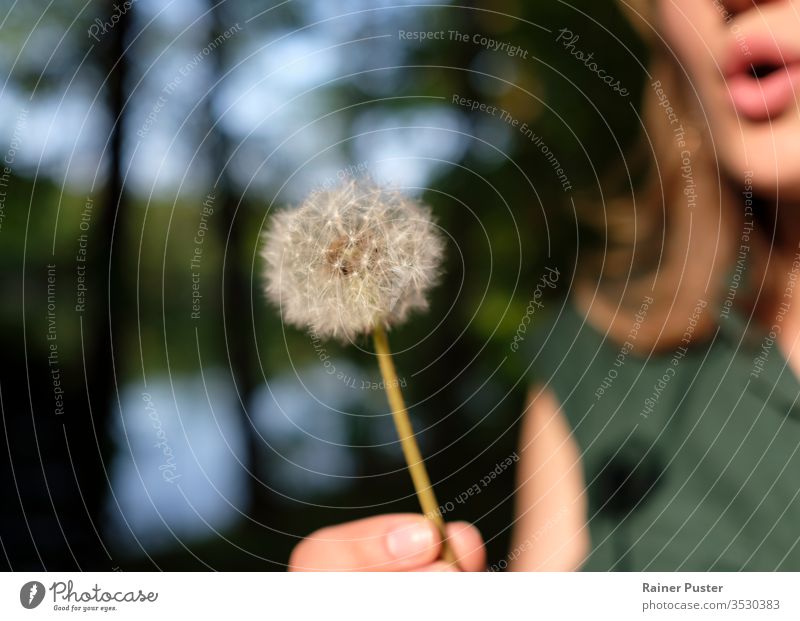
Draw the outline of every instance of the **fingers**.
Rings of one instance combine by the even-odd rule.
[[[453,565],[444,561],[436,561],[431,564],[418,569],[415,569],[414,572],[432,572],[436,573],[443,572],[458,572],[459,570]]]
[[[422,516],[415,514],[391,514],[372,517],[321,529],[300,542],[295,548],[290,559],[290,570],[297,571],[405,571],[417,569],[433,563],[439,555],[439,536],[433,524]]]
[[[486,570],[486,554],[481,534],[476,527],[466,522],[454,522],[446,526],[446,530],[449,544],[453,550],[457,560],[458,570],[472,572]]]
[[[485,569],[486,557],[481,536],[475,526],[462,522],[447,525],[448,541],[457,559],[457,568],[439,560],[441,546],[438,534],[433,524],[422,516],[415,514],[392,514],[368,518],[319,530],[300,542],[290,557],[290,571],[457,571],[481,571]]]

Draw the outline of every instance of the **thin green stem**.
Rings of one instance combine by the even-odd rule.
[[[442,547],[441,558],[448,563],[455,563],[456,559],[446,535],[445,524],[417,443],[404,401],[395,367],[393,362],[386,332],[382,326],[377,326],[373,332],[374,344],[389,403],[404,455],[424,516],[433,522],[440,534]]]

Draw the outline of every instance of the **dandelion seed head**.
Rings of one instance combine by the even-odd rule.
[[[319,338],[334,338],[346,342],[382,323],[386,328],[402,323],[412,312],[427,309],[427,292],[439,279],[445,242],[433,221],[428,207],[396,190],[379,186],[370,181],[352,180],[333,188],[314,192],[298,207],[281,210],[274,215],[264,237],[266,295],[279,307],[286,322],[309,330]]]

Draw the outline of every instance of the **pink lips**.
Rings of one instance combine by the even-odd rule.
[[[732,103],[738,114],[752,121],[761,121],[779,116],[785,111],[800,94],[800,51],[796,50],[789,51],[771,38],[749,38],[745,41],[739,41],[732,47],[726,71],[726,79]],[[754,70],[758,70],[760,78],[754,75]]]

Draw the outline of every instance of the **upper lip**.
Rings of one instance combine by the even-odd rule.
[[[749,36],[733,42],[726,57],[727,62],[724,67],[724,72],[726,77],[743,74],[752,74],[755,78],[760,71],[770,72],[800,62],[800,48],[797,41],[787,42],[779,41],[769,36]]]

